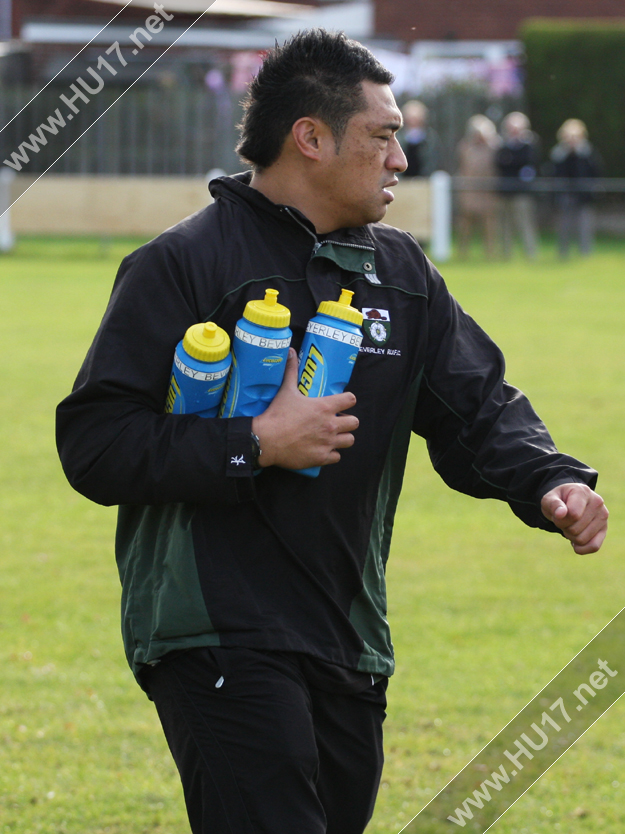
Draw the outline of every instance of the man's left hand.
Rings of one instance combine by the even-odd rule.
[[[559,485],[544,495],[541,501],[541,509],[546,518],[553,522],[570,541],[576,553],[585,554],[597,552],[602,544],[607,532],[608,511],[601,497],[586,485],[577,483]]]

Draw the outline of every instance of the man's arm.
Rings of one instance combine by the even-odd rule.
[[[266,413],[255,418],[205,419],[193,414],[175,415],[163,413],[175,346],[188,327],[205,315],[205,305],[198,306],[198,271],[203,278],[207,270],[189,269],[179,247],[167,237],[140,249],[123,262],[106,313],[73,389],[57,410],[57,443],[63,467],[72,486],[87,497],[101,504],[147,504],[220,502],[237,503],[254,495],[251,461],[251,428],[261,438],[261,464],[295,469],[338,462],[340,450],[353,444],[358,418],[340,413],[354,406],[355,395],[346,393],[324,398],[306,398],[297,389],[297,355],[291,350],[284,385]],[[249,463],[239,466],[242,456]]]
[[[176,233],[168,233],[128,256],[121,265],[106,313],[71,393],[57,408],[57,444],[65,473],[74,488],[90,499],[105,505],[222,501],[235,503],[253,495],[251,463],[245,474],[229,466],[230,460],[238,460],[243,452],[250,458],[251,418],[205,419],[193,414],[173,415],[163,413],[175,347],[189,326],[202,319],[210,302],[205,276],[211,275],[211,263],[190,263],[183,243]]]
[[[449,486],[467,494],[482,498],[492,497],[507,501],[512,509],[526,524],[554,532],[560,530],[573,541],[575,547],[587,548],[600,543],[602,522],[594,517],[593,508],[603,503],[597,495],[580,510],[575,495],[592,496],[598,473],[576,459],[558,451],[546,428],[525,396],[505,381],[505,365],[502,353],[488,336],[460,307],[450,294],[435,267],[430,267],[428,286],[428,350],[414,423],[415,431],[425,437],[434,467]],[[566,514],[558,502],[545,513],[540,510],[542,497],[553,493],[558,496],[570,494],[572,503]],[[576,488],[563,491],[563,485]]]
[[[597,552],[605,539],[609,513],[601,497],[587,486],[579,483],[561,484],[547,493],[541,499],[541,509],[546,518],[562,531],[563,535],[569,539],[575,552],[582,555]]]

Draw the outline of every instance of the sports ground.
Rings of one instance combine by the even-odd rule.
[[[414,439],[388,568],[389,614],[397,655],[397,672],[390,685],[386,738],[387,762],[370,834],[395,834],[625,605],[625,496],[625,242],[601,241],[592,257],[559,262],[549,241],[534,264],[517,256],[511,262],[451,261],[442,270],[455,296],[501,346],[508,360],[508,379],[527,393],[561,449],[600,470],[599,489],[611,512],[609,537],[599,555],[577,557],[564,539],[524,527],[505,506],[452,493],[431,470],[422,440]],[[115,509],[96,506],[74,493],[65,481],[54,448],[54,407],[69,389],[102,314],[119,259],[141,241],[24,238],[13,253],[0,258],[2,386],[0,620],[0,833],[31,834],[185,834],[188,828],[177,777],[152,706],[136,686],[123,658],[119,629],[119,586],[112,554]],[[535,834],[544,832],[621,834],[625,827],[625,705],[620,701],[592,727],[492,829],[496,834]]]

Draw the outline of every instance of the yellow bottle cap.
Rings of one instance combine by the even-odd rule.
[[[183,349],[192,357],[203,362],[217,362],[225,358],[230,350],[230,339],[227,333],[213,322],[199,323],[188,328],[183,339]]]
[[[273,289],[266,289],[264,300],[253,300],[248,302],[244,311],[244,316],[247,320],[262,326],[277,328],[288,327],[291,316],[290,311],[284,306],[277,303],[278,291]]]
[[[356,308],[349,306],[354,293],[346,289],[342,289],[340,297],[338,301],[324,301],[319,305],[318,312],[330,316],[348,321],[361,327],[364,318],[363,314]]]

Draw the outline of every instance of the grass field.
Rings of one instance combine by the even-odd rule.
[[[561,448],[600,469],[599,488],[612,512],[610,537],[600,555],[577,557],[563,539],[524,527],[503,504],[473,500],[449,491],[432,472],[421,441],[413,444],[398,516],[389,571],[389,612],[396,645],[397,671],[389,690],[385,774],[370,834],[394,834],[624,606],[623,538],[625,454],[625,319],[625,244],[601,243],[592,258],[560,264],[549,247],[531,267],[519,259],[509,263],[451,262],[443,270],[455,295],[501,345],[508,358],[508,378],[527,392]],[[188,830],[177,777],[151,705],[136,686],[122,656],[118,619],[119,588],[112,552],[115,511],[93,505],[72,491],[63,478],[53,442],[53,409],[68,390],[103,312],[118,261],[137,241],[24,239],[13,254],[1,258],[3,387],[1,420],[2,556],[0,563],[0,832],[66,834],[185,834]],[[625,830],[625,704],[619,702],[491,829],[498,834],[550,832],[620,834]]]

